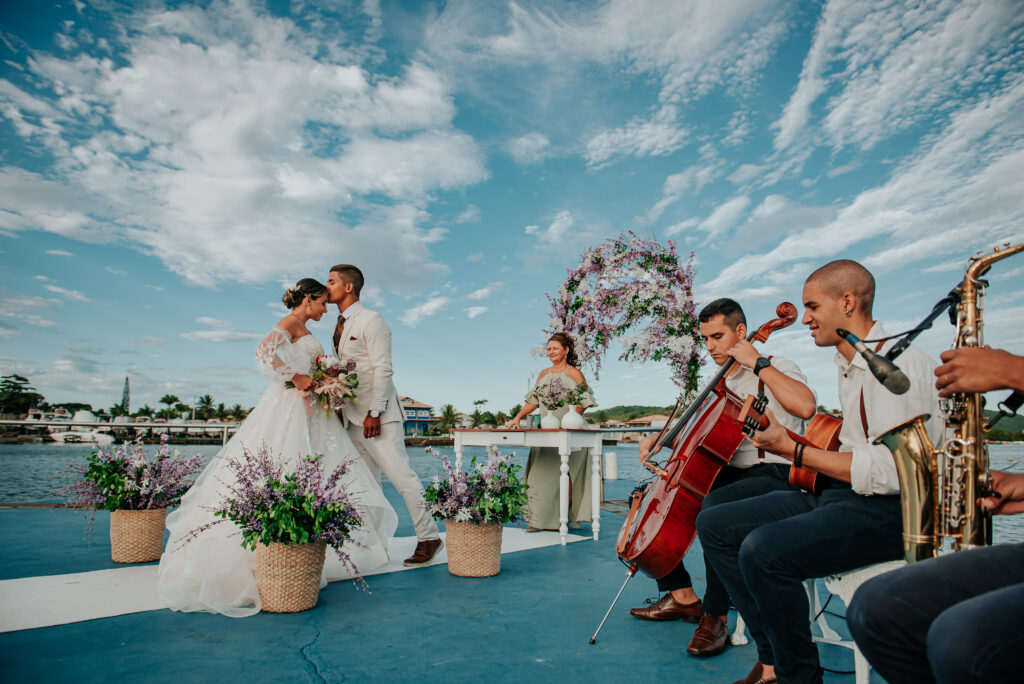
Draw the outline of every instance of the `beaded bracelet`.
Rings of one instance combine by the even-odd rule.
[[[804,451],[807,445],[803,443],[798,443],[794,449],[794,453],[793,466],[797,468],[801,468]]]

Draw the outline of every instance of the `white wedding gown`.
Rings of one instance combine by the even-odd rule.
[[[313,401],[310,410],[295,389],[286,388],[284,383],[298,373],[309,374],[323,349],[314,336],[308,335],[291,342],[289,334],[276,326],[257,348],[256,359],[261,372],[272,382],[239,430],[203,470],[178,507],[166,517],[170,535],[158,569],[158,590],[173,610],[218,612],[231,617],[243,617],[260,612],[261,602],[252,571],[253,553],[241,546],[241,533],[231,521],[213,517],[212,510],[235,479],[226,462],[242,457],[243,448],[254,451],[264,444],[275,459],[289,467],[308,454],[321,453],[325,474],[346,460],[352,464],[343,481],[364,522],[352,535],[362,545],[347,544],[344,548],[359,571],[364,573],[388,562],[388,542],[397,527],[397,516],[378,483],[349,438],[339,419]],[[329,581],[353,576],[328,546],[321,588]],[[214,520],[223,521],[182,545],[188,533]]]

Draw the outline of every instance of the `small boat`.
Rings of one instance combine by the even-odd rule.
[[[191,426],[187,428],[187,433],[190,435],[203,435],[205,431],[204,427],[206,423],[202,420],[194,419],[189,420],[185,421]],[[193,426],[199,426],[197,427],[191,427]]]
[[[109,434],[97,431],[84,431],[80,427],[79,429],[70,431],[51,433],[50,437],[57,443],[70,444],[95,444],[101,446],[108,446],[114,443],[114,437]]]
[[[58,408],[54,410],[53,415],[47,417],[48,420],[66,422],[70,423],[72,417],[69,411],[63,408]],[[52,425],[47,428],[50,433],[62,432],[67,430],[67,427],[60,425]]]

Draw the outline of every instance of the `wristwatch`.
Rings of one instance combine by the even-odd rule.
[[[771,360],[765,357],[759,357],[756,361],[754,365],[753,370],[754,374],[759,376],[759,374],[763,369],[771,366]]]
[[[368,415],[372,418],[378,418],[382,415],[382,411],[378,410],[370,410]]]

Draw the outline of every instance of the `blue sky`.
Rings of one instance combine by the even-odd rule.
[[[26,374],[50,401],[82,400],[106,407],[119,400],[124,375],[131,375],[135,407],[171,391],[187,402],[205,392],[226,403],[254,404],[266,382],[253,369],[253,347],[281,314],[282,288],[304,276],[325,277],[334,262],[356,262],[367,272],[366,303],[384,313],[393,330],[397,387],[423,402],[469,410],[476,398],[504,411],[520,400],[542,363],[529,355],[546,323],[547,301],[584,248],[628,228],[695,253],[698,304],[726,295],[742,301],[753,324],[766,321],[783,298],[799,303],[802,280],[816,267],[838,256],[861,260],[878,278],[875,316],[891,330],[912,326],[961,278],[967,256],[1005,240],[1024,241],[1024,9],[1018,1],[931,2],[694,0],[579,2],[236,2],[6,3],[0,11],[0,136],[0,372]],[[1017,349],[1024,334],[1024,256],[996,265],[986,308],[986,341]],[[599,404],[670,404],[675,393],[665,366],[631,367],[610,359],[595,386]],[[837,406],[832,354],[814,347],[802,325],[775,335],[768,350],[797,360],[826,406]],[[919,340],[933,357],[952,342],[952,330],[944,325]],[[326,343],[330,322],[313,329]]]

